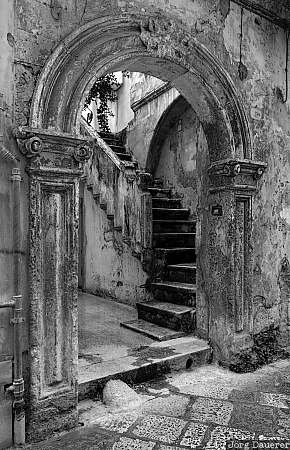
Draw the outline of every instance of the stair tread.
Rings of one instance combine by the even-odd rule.
[[[142,307],[154,309],[161,311],[166,311],[176,315],[181,315],[185,313],[191,312],[195,310],[195,307],[188,306],[171,303],[160,301],[151,301],[149,302],[138,302],[137,305],[141,305]]]
[[[120,323],[121,326],[132,330],[145,335],[159,341],[169,340],[184,336],[187,334],[181,331],[177,331],[157,325],[142,319],[137,319],[130,321]]]
[[[166,267],[170,269],[176,269],[174,268],[180,269],[184,268],[187,269],[196,268],[196,263],[180,263],[176,264],[170,264]]]
[[[153,219],[153,222],[164,223],[178,223],[182,224],[187,223],[193,224],[191,223],[196,223],[196,221],[194,220],[186,219],[180,220],[182,219]],[[155,209],[169,209],[167,208],[152,208]],[[171,212],[174,209],[170,209]],[[180,210],[179,208],[178,210]]]
[[[189,232],[155,232],[152,234],[156,235],[167,236],[172,236],[175,237],[173,236],[187,235],[185,236],[191,235],[195,236],[196,234],[197,233]]]
[[[188,283],[165,280],[166,281],[150,283],[152,286],[159,287],[168,287],[186,290],[196,292],[196,285],[191,283]]]
[[[161,247],[155,247],[155,250],[165,251],[167,252],[180,251],[195,250],[195,247],[175,247],[171,248]]]
[[[175,211],[184,211],[188,212],[190,210],[187,208],[168,208],[156,207],[152,207],[153,211],[155,210],[170,211],[170,212]],[[159,198],[158,200],[160,200]]]

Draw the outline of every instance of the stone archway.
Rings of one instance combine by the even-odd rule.
[[[208,170],[208,184],[203,187],[207,205],[204,212],[205,232],[199,245],[199,255],[204,293],[197,301],[197,329],[200,336],[210,338],[219,359],[227,361],[235,350],[235,333],[243,331],[246,335],[249,329],[247,297],[250,297],[251,197],[256,188],[256,179],[262,175],[265,165],[250,160],[252,154],[251,135],[243,105],[232,80],[213,55],[177,23],[165,18],[125,14],[118,16],[108,16],[94,20],[81,27],[63,40],[48,60],[38,80],[31,107],[30,126],[21,129],[17,136],[23,152],[28,157],[31,185],[30,195],[31,298],[31,420],[31,429],[37,432],[39,415],[48,414],[47,431],[76,424],[77,384],[76,371],[77,337],[76,320],[77,316],[76,285],[78,204],[77,193],[82,161],[89,157],[90,150],[85,140],[79,136],[82,102],[95,78],[105,73],[124,69],[144,72],[171,82],[194,108],[204,129],[208,144],[210,159]],[[58,342],[49,339],[49,331],[45,324],[45,294],[54,304],[62,333]],[[60,245],[60,256],[46,273],[37,257],[45,248],[48,253],[52,245]],[[55,212],[50,218],[54,227],[54,239],[43,231],[46,221],[46,207]],[[59,264],[68,268],[69,285],[59,278]],[[53,361],[54,368],[48,376],[45,372],[46,363]],[[68,226],[73,240],[62,241]],[[66,342],[66,354],[61,354],[62,344]],[[58,408],[65,398],[67,407]],[[70,253],[71,244],[75,251]]]

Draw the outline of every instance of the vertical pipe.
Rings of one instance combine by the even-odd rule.
[[[14,241],[13,245],[14,255],[14,294],[13,298],[15,302],[13,323],[14,325],[14,378],[13,382],[14,400],[13,404],[14,414],[14,444],[25,444],[25,431],[24,386],[22,362],[22,307],[21,282],[21,228],[20,205],[20,198],[21,174],[19,166],[12,169],[12,175],[11,179],[13,184],[13,231]]]
[[[14,240],[13,244],[14,262],[14,295],[20,295],[21,287],[21,231],[20,205],[20,191],[21,175],[20,170],[17,166],[12,169],[12,174],[11,178],[13,185],[13,234]]]
[[[14,399],[13,403],[14,419],[13,428],[14,440],[14,444],[19,445],[25,443],[25,423],[24,382],[22,374],[22,324],[23,320],[22,315],[22,295],[14,295],[13,299],[15,303],[14,310],[14,317],[12,320],[14,327],[14,368],[13,391]]]

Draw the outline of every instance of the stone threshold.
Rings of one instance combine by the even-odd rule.
[[[174,371],[183,370],[209,363],[211,359],[211,349],[207,342],[191,335],[161,342],[155,342],[148,346],[141,346],[130,350],[127,356],[111,360],[104,361],[79,368],[79,378],[78,389],[79,401],[90,398],[100,398],[105,384],[109,379],[119,379],[130,385],[141,383]]]

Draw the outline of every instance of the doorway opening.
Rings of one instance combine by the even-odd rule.
[[[164,266],[164,273],[157,283],[151,270],[146,270],[122,231],[114,229],[114,221],[103,204],[106,193],[102,192],[97,196],[98,184],[91,174],[99,169],[99,159],[93,160],[86,179],[80,191],[79,280],[80,291],[78,308],[79,322],[79,372],[80,398],[86,397],[98,380],[128,372],[132,377],[132,360],[140,368],[147,364],[149,355],[155,352],[161,359],[167,355],[163,350],[169,341],[174,346],[180,343],[179,355],[188,352],[187,342],[179,339],[194,335],[195,328],[196,298],[198,294],[197,279],[197,263],[196,234],[201,228],[202,217],[197,217],[197,210],[201,200],[204,173],[208,162],[208,149],[206,137],[197,115],[191,106],[172,84],[148,74],[123,69],[108,78],[113,79],[125,72],[126,83],[111,87],[116,93],[114,103],[110,99],[107,125],[110,129],[102,130],[98,118],[99,97],[87,104],[82,113],[81,131],[86,135],[94,137],[98,133],[120,161],[134,163],[134,169],[151,174],[151,183],[146,192],[150,193],[152,204],[152,252],[165,252],[167,260]],[[126,126],[120,129],[120,123]]]

